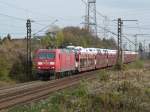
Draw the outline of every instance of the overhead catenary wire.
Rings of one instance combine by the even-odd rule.
[[[25,12],[25,13],[29,13],[41,15],[44,16],[42,15],[47,16],[47,14],[42,14],[44,13],[34,11],[21,7],[17,5],[15,5],[11,3],[5,2],[1,0],[0,0],[0,4],[2,4],[8,6],[12,8],[18,9]],[[55,17],[51,17],[49,18],[53,18]],[[35,19],[35,18],[34,17],[34,19]]]
[[[43,20],[36,18],[32,18],[32,19],[37,21],[35,22],[48,22],[53,20],[54,19],[57,19],[55,18],[65,21],[73,21],[73,19],[66,18],[60,17],[54,17],[50,16],[48,17],[48,15],[44,13],[39,12],[30,10],[25,8],[19,7],[21,6],[16,5],[6,2],[5,2],[1,0],[0,0],[0,4],[3,4],[13,8],[21,10],[27,13],[31,13],[35,15],[35,14],[42,15],[43,17],[43,15],[47,17],[48,18],[53,18],[52,20],[49,19],[50,20],[46,19],[48,20]]]
[[[12,16],[6,14],[0,13],[1,16],[3,16],[17,20],[24,21],[26,21],[26,19],[18,17]],[[43,28],[37,32],[32,35],[35,35],[46,29],[46,28],[50,26],[51,25],[47,25],[47,26]],[[118,35],[113,32],[105,28],[106,31],[112,34],[117,36]],[[127,40],[134,44],[131,40],[124,36]],[[100,13],[97,14],[102,15],[100,16],[105,17]],[[82,0],[82,1],[83,1],[84,0]],[[57,21],[58,21],[58,20],[57,19]],[[98,25],[98,27],[99,27],[99,26]],[[102,27],[101,26],[101,28],[102,28]],[[104,28],[103,27],[103,29],[104,29]]]
[[[109,33],[111,33],[113,35],[118,36],[118,34],[114,33],[115,32],[108,30],[110,29],[106,29],[106,28],[99,25],[96,26],[108,32]],[[128,40],[128,41],[134,45],[136,44],[133,42],[128,38],[124,35],[123,36],[124,38]],[[92,19],[93,19],[93,18],[92,17]],[[118,38],[119,37],[117,37],[117,38]]]
[[[55,21],[51,23],[51,24],[44,27],[38,31],[33,34],[33,36],[35,36],[39,33],[46,29],[50,26],[57,22],[59,20],[55,20]]]
[[[18,17],[5,14],[1,13],[0,14],[0,15],[6,17],[17,20],[22,21],[27,21],[25,20],[27,19],[23,18]]]
[[[104,29],[109,33],[110,33],[115,36],[117,37],[119,35],[103,27],[99,26],[98,25],[99,28]],[[133,42],[128,38],[124,35],[123,36],[124,38],[128,40],[128,41],[134,45],[136,44]]]
[[[115,36],[117,36],[119,35],[115,33],[101,26],[96,26],[102,29],[104,29],[109,33],[110,33]],[[124,38],[128,40],[128,41],[134,45],[136,44],[133,42],[128,38],[124,35],[123,36]]]
[[[25,32],[2,32],[4,33],[0,33],[2,35],[12,34],[15,35],[13,34],[22,35],[23,34],[24,35],[27,33]]]
[[[0,0],[0,4],[7,5],[5,6],[13,7],[13,8],[22,10],[26,12],[30,10],[23,8],[16,5],[5,2]]]
[[[141,30],[150,30],[150,28],[142,27],[140,27],[140,31]],[[138,27],[124,27],[127,29],[139,29]]]
[[[34,12],[27,9],[19,7],[19,6],[4,2],[3,2],[0,0],[0,3],[5,4],[9,6],[13,7],[17,9],[20,9],[25,11]],[[26,21],[26,18],[23,18],[12,16],[5,14],[0,13],[1,16],[2,14],[2,16],[10,18],[16,20],[22,21]],[[41,26],[46,26],[45,24],[43,24],[39,23],[45,20],[38,20],[33,23]],[[102,28],[104,29],[108,32],[116,36],[117,36],[117,34],[106,28]],[[102,14],[102,13],[97,11],[97,15],[100,15],[98,16],[105,18],[103,17],[108,17]],[[115,23],[116,26],[117,23],[112,21],[111,23]],[[83,0],[81,0],[86,4],[88,4]],[[150,30],[145,28],[146,29],[144,29],[143,27],[143,30]],[[46,21],[49,22],[49,21],[50,20]],[[38,31],[37,34],[39,33]],[[110,19],[109,21],[111,21]],[[48,24],[47,27],[48,26],[49,26]],[[98,26],[99,28],[99,25]]]
[[[3,26],[1,27],[0,28],[1,29],[3,29],[9,26],[9,28],[13,29],[14,27],[18,29],[24,29],[25,27],[24,25],[24,27],[14,24],[1,23],[0,22],[0,26]]]

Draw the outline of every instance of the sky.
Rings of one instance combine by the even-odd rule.
[[[84,18],[86,10],[85,5],[82,1],[83,0],[0,0],[0,36],[4,36],[8,34],[9,33],[15,38],[20,38],[25,36],[26,34],[26,18],[30,18],[35,21],[32,24],[32,33],[35,33],[42,28],[53,23],[57,18],[58,21],[54,24],[60,26],[58,27],[73,26],[78,26],[82,27],[83,26]],[[98,15],[97,16],[97,21],[99,26],[106,27],[110,30],[116,33],[117,33],[117,28],[116,23],[111,21],[120,17],[125,20],[130,19],[128,20],[135,19],[139,21],[137,22],[124,22],[123,33],[128,35],[131,34],[149,34],[150,30],[150,6],[150,0],[98,0],[96,1],[97,11],[99,12],[105,16],[107,16],[107,18],[104,22],[104,18]],[[146,37],[140,36],[138,38],[140,41],[147,40],[146,42],[148,43],[150,37]],[[101,29],[97,29],[101,34],[99,35],[103,36],[103,32],[105,32]],[[135,39],[132,37],[127,37],[133,40]]]

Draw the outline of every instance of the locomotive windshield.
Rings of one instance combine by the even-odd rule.
[[[46,53],[42,52],[44,53],[39,53],[38,58],[41,59],[54,59],[55,57],[55,53]]]

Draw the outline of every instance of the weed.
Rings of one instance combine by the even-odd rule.
[[[108,81],[110,77],[109,72],[108,72],[104,70],[103,70],[98,73],[98,77],[99,81]]]
[[[80,84],[76,89],[63,91],[55,94],[45,101],[41,101],[40,103],[34,104],[27,106],[18,107],[10,110],[9,112],[150,112],[150,90],[149,85],[143,84],[141,80],[139,83],[136,79],[137,76],[132,71],[131,74],[128,70],[128,77],[119,81],[116,78],[109,80],[110,74],[109,76],[110,72],[102,71],[98,73],[98,80],[94,80],[94,83],[88,82],[86,80],[82,80]],[[111,73],[113,77],[118,77],[113,74],[115,73]],[[127,79],[130,78],[130,80]]]
[[[142,69],[144,66],[144,62],[141,60],[136,60],[136,61],[131,63],[127,65],[127,69]]]

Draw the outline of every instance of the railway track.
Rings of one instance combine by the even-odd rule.
[[[22,87],[30,84],[34,84],[42,81],[30,81],[32,82],[20,83],[22,84],[11,85],[3,87],[0,87],[0,90],[8,89],[17,87],[15,88],[20,87],[22,86]]]
[[[1,89],[0,90],[0,110],[9,108],[16,105],[21,104],[28,103],[34,101],[40,100],[44,98],[48,97],[49,94],[56,91],[61,90],[65,88],[66,88],[79,84],[80,80],[83,78],[88,80],[92,80],[96,78],[96,75],[97,71],[91,71],[93,72],[88,72],[77,75],[72,76],[62,79],[55,80],[46,82],[42,82],[40,81],[29,83],[23,84],[19,86],[19,85],[13,87],[9,87]]]
[[[32,102],[42,100],[40,99],[44,99],[48,97],[50,93],[60,90],[64,89],[65,88],[71,87],[78,84],[82,78],[89,80],[93,80],[97,77],[96,76],[97,71],[90,71],[92,72],[81,73],[81,74],[68,77],[61,79],[54,80],[46,82],[40,81],[35,81],[27,83],[21,84],[20,84],[13,86],[2,88],[0,88],[0,110],[9,108],[19,104],[24,104]],[[144,71],[150,70],[150,65],[145,65],[144,67]]]

